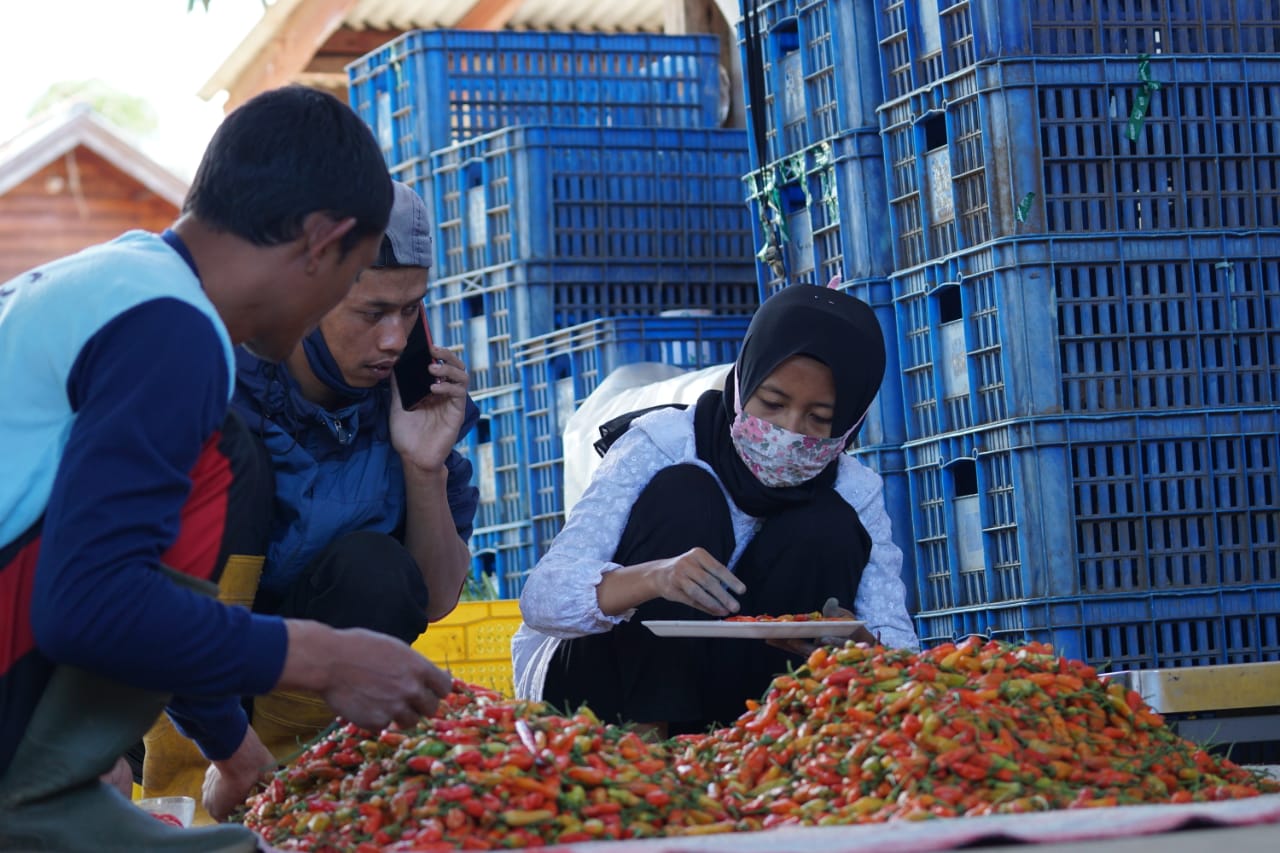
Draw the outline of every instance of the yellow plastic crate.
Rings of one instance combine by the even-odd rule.
[[[518,600],[505,600],[462,602],[444,620],[431,624],[412,646],[434,663],[451,671],[454,676],[465,681],[498,690],[508,697],[514,696],[510,642],[521,621]]]

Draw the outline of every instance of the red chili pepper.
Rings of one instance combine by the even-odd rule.
[[[445,802],[459,802],[468,798],[473,795],[472,787],[468,784],[458,784],[436,789],[435,794],[436,798]]]

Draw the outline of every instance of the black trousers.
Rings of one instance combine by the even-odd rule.
[[[391,535],[367,531],[357,531],[338,538],[317,555],[281,598],[260,591],[253,607],[255,612],[271,613],[284,617],[316,620],[337,628],[365,628],[396,637],[411,644],[427,627],[428,591],[416,562],[402,544]]]
[[[797,658],[758,639],[659,638],[641,624],[644,620],[699,619],[716,618],[686,605],[657,598],[638,607],[634,616],[609,632],[561,642],[544,683],[543,698],[562,710],[586,704],[607,722],[667,722],[671,734],[699,731],[732,722],[743,712],[745,700],[762,696],[773,677],[799,662]],[[832,596],[851,608],[862,570],[852,564],[848,543],[855,530],[865,535],[856,512],[830,489],[804,505],[765,518],[739,560],[734,572],[748,589],[739,599],[742,615],[775,615],[816,611]],[[696,465],[684,464],[664,469],[645,487],[632,510],[613,559],[624,566],[676,556],[699,545],[725,564],[734,549],[734,534],[727,502],[715,478]]]

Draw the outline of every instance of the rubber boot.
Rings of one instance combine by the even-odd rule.
[[[252,725],[261,740],[279,763],[293,758],[322,731],[335,721],[335,714],[319,696],[307,692],[278,690],[255,699]]]
[[[157,853],[182,853],[186,851],[256,851],[258,838],[245,827],[229,825],[185,830],[164,824],[137,808],[124,795],[97,780],[147,729],[169,700],[167,695],[126,686],[76,668],[61,665],[55,669],[0,785],[0,849],[43,851],[153,851]]]
[[[163,713],[143,738],[144,747],[142,797],[191,796],[197,803],[193,826],[213,825],[214,821],[203,806],[202,795],[203,782],[210,763],[193,742],[179,733],[167,715]],[[225,604],[251,607],[258,588],[264,557],[238,554],[228,557],[218,584],[217,599]]]

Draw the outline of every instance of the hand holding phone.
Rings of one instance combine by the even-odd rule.
[[[432,363],[440,361],[431,357],[432,345],[425,310],[420,310],[407,340],[405,348],[394,367],[396,381],[404,410],[409,411],[414,409],[427,397],[431,394],[431,386],[442,380],[430,373],[429,368]]]

